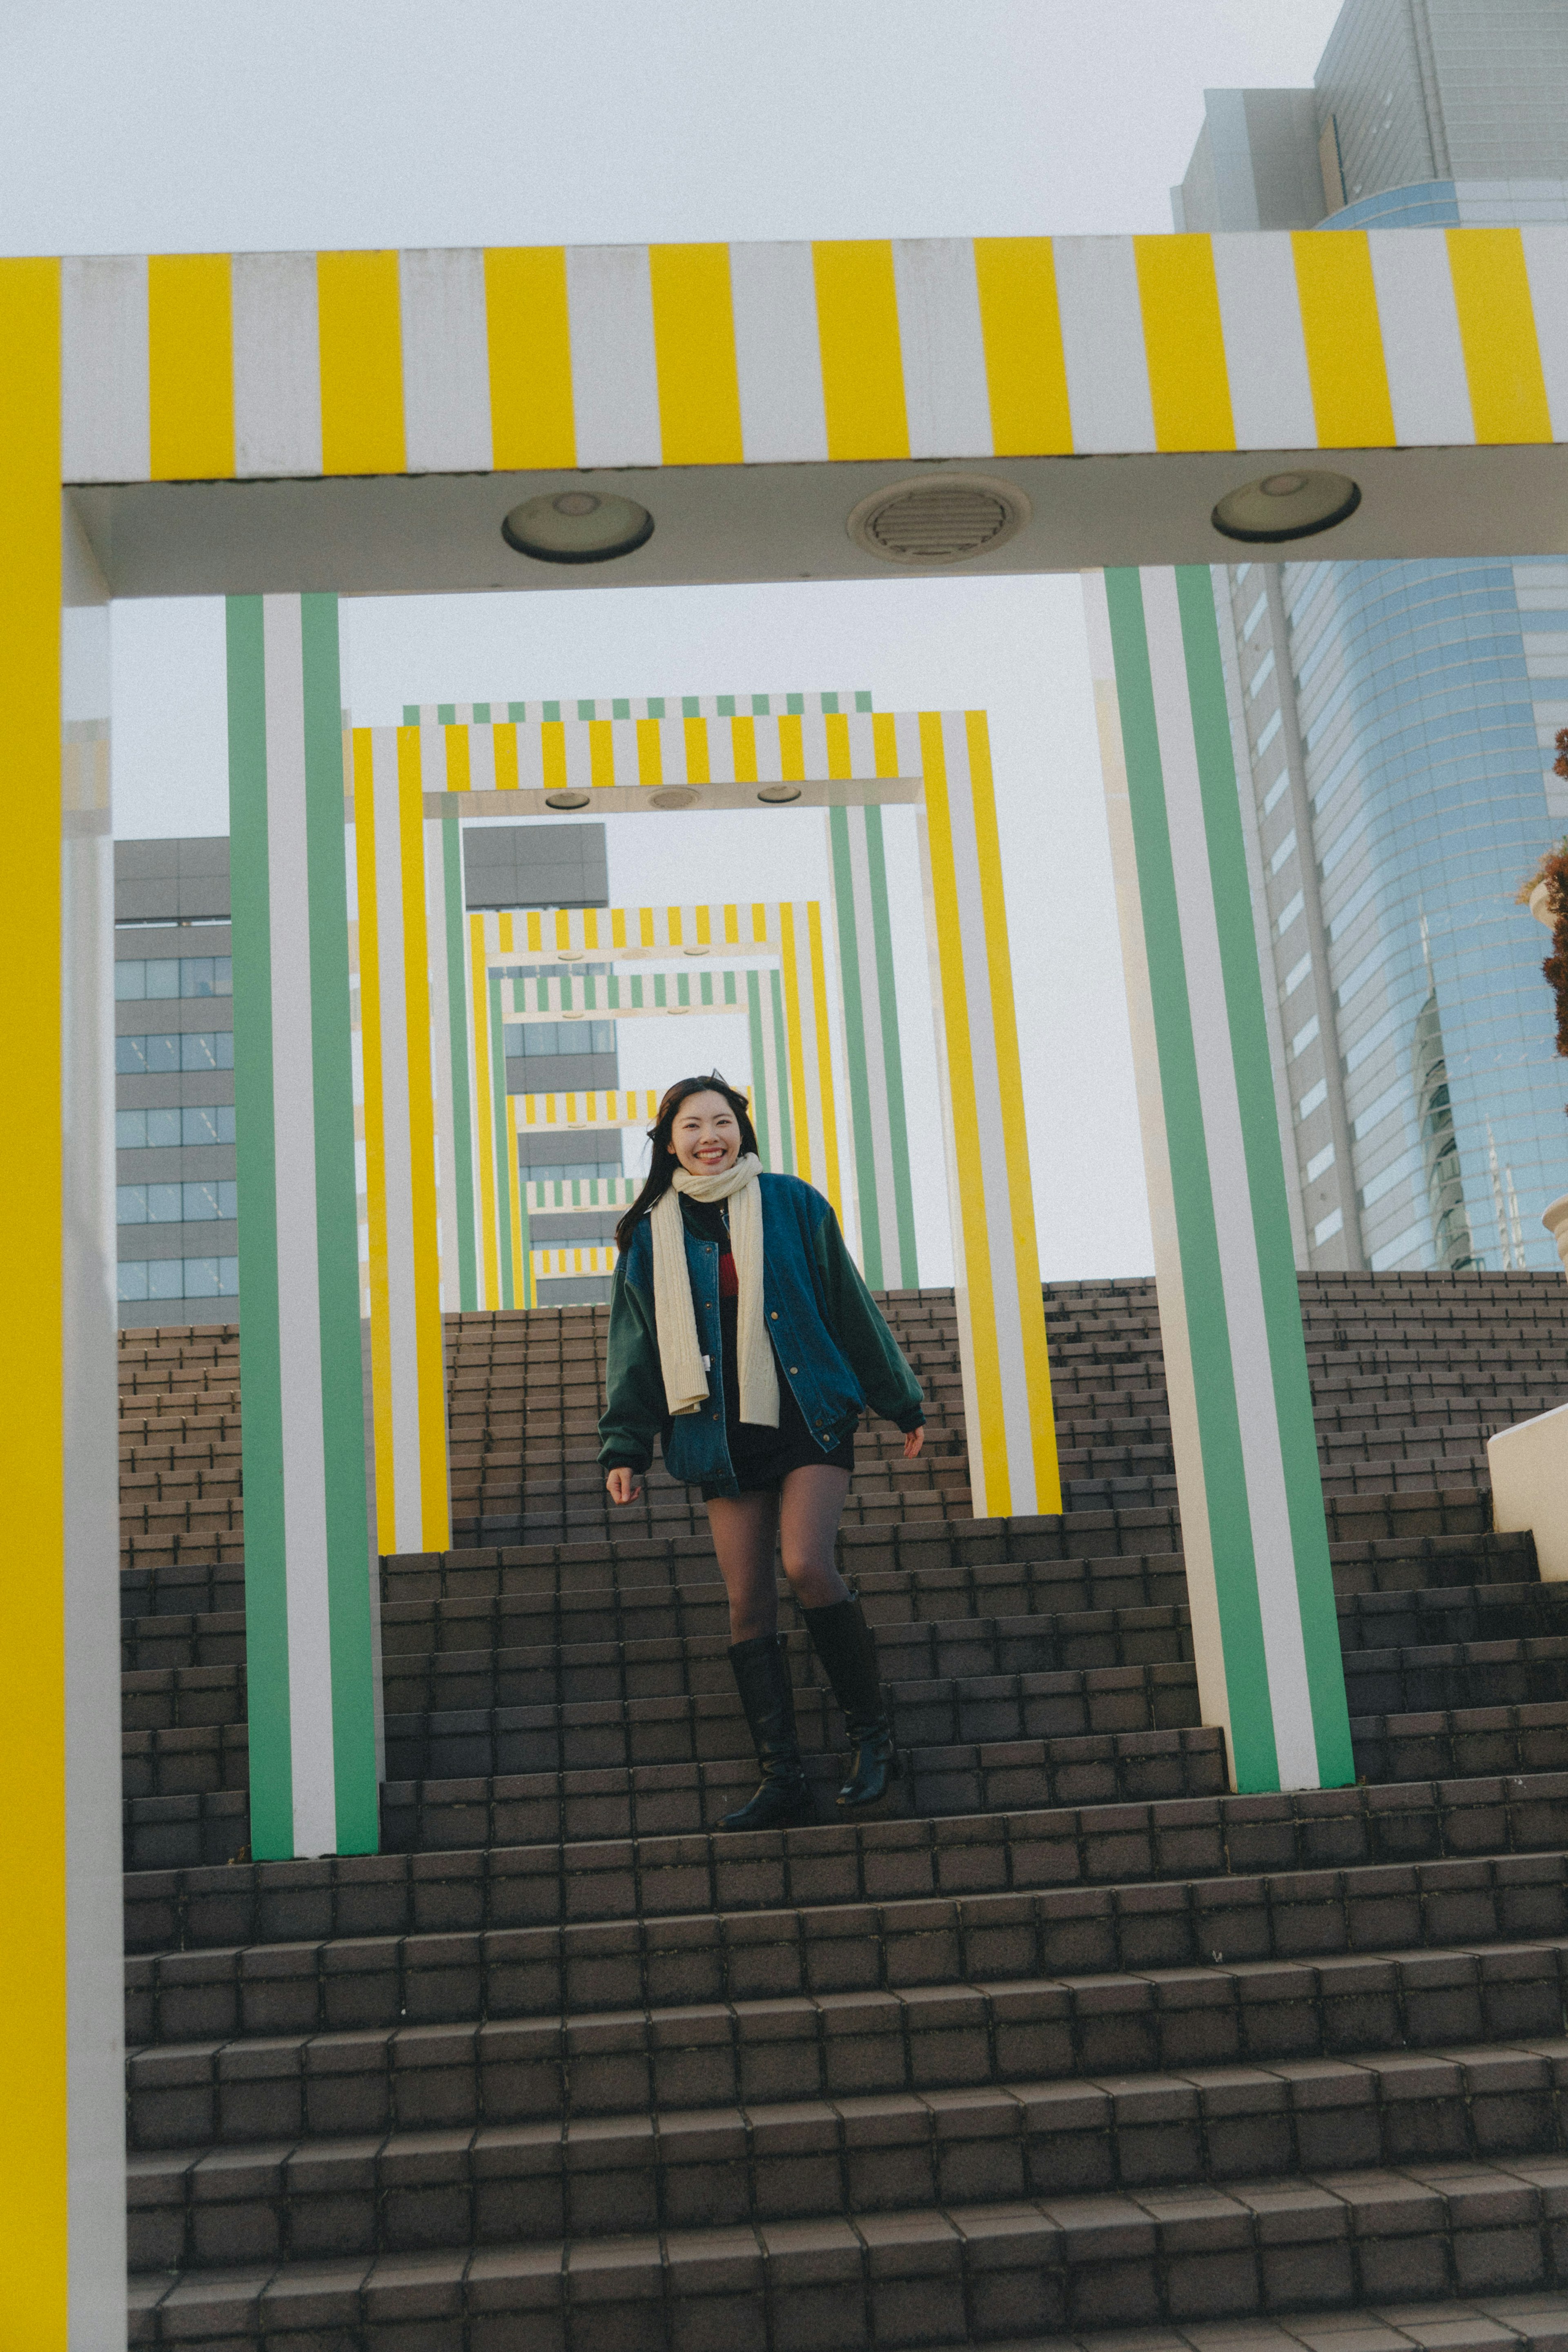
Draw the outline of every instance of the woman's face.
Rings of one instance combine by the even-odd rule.
[[[721,1171],[732,1165],[739,1156],[742,1139],[736,1114],[725,1097],[716,1091],[708,1090],[685,1097],[675,1113],[670,1148],[682,1167],[694,1173],[707,1174]]]

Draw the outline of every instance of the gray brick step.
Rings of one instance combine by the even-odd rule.
[[[241,1843],[242,1797],[142,1801],[169,1835],[199,1833],[204,1807],[229,1842],[214,1865],[134,1870],[124,1881],[128,1950],[133,1954],[539,1927],[554,1937],[552,2007],[628,2006],[670,1992],[660,1953],[677,1954],[684,1996],[789,1994],[955,1978],[1207,1964],[1216,1951],[1247,1959],[1567,1933],[1568,1773],[1542,1776],[862,1822],[745,1837],[708,1832],[443,1849],[286,1862],[225,1863]]]
[[[505,2231],[506,2191],[497,2184],[497,2233],[476,2252],[462,2189],[409,2179],[388,2218],[448,2212],[444,2250],[413,2265],[395,2255],[315,2261],[220,2251],[246,2267],[132,2279],[133,2344],[213,2341],[261,2345],[264,2322],[275,2343],[292,2308],[375,2352],[392,2352],[413,2319],[440,2319],[498,2346],[523,2329],[567,2352],[645,2352],[671,2341],[737,2347],[828,2342],[842,2352],[894,2352],[942,2341],[975,2344],[1076,2328],[1218,2320],[1310,2305],[1322,2311],[1451,2300],[1480,2290],[1524,2292],[1557,2284],[1558,2239],[1568,2203],[1568,2162],[1553,2157],[1339,2171],[1254,2183],[1010,2198],[1004,2201],[893,2207],[878,2214],[702,2225],[551,2240]],[[266,2226],[267,2179],[258,2167],[256,2206]],[[587,2198],[595,2175],[570,2175]]]

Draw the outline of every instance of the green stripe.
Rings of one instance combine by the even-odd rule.
[[[797,1172],[793,1138],[789,1061],[783,1001],[782,974],[775,968],[768,971],[768,978],[775,1045],[775,1065],[778,1074],[777,1099],[779,1133],[777,1147],[776,1169],[781,1172]]]
[[[1207,567],[1178,567],[1176,575],[1225,993],[1251,1204],[1253,1232],[1269,1347],[1309,1690],[1322,1785],[1346,1785],[1354,1780],[1343,1669],[1283,1164],[1211,576]]]
[[[1279,1772],[1238,1412],[1172,856],[1140,578],[1136,570],[1115,568],[1103,573],[1113,639],[1136,861],[1208,1515],[1231,1728],[1232,1766],[1239,1790],[1277,1790]]]
[[[476,1223],[476,1190],[471,1087],[472,1080],[461,857],[460,827],[455,819],[442,823],[443,884],[445,926],[452,1091],[453,1137],[456,1190],[459,1298],[463,1310],[476,1309],[478,1283]]]
[[[514,1267],[507,1161],[503,1155],[517,1149],[516,1136],[509,1132],[507,1098],[501,983],[497,972],[487,973],[490,1003],[489,1043],[495,1150],[494,1181],[496,1186],[502,1307],[511,1308],[521,1303],[516,1296],[516,1271]]]
[[[848,811],[836,805],[828,811],[833,879],[835,922],[845,1034],[863,1276],[869,1286],[885,1287],[872,1110]]]
[[[329,1609],[338,1853],[374,1853],[379,1847],[379,1819],[359,1274],[341,706],[337,597],[331,594],[301,595],[311,1036]]]
[[[919,1283],[907,1124],[883,835],[883,813],[880,805],[870,805],[864,811],[872,918],[881,1019],[883,1054],[896,1223],[898,1231],[900,1286],[915,1288]]]
[[[749,970],[747,975],[748,1031],[753,1077],[753,1115],[762,1168],[771,1172],[779,1171],[779,1164],[774,1156],[765,1080],[766,1067],[761,1005],[761,974]]]
[[[294,1851],[278,1308],[263,616],[259,596],[226,599],[235,1160],[239,1205],[238,1248],[245,1312],[240,1320],[241,1381],[246,1402],[242,1427],[250,1842],[257,1858],[288,1858]]]

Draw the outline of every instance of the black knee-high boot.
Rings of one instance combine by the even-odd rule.
[[[748,1802],[723,1816],[718,1826],[725,1831],[760,1831],[803,1825],[815,1821],[815,1810],[800,1759],[785,1637],[776,1633],[733,1645],[728,1654],[762,1774],[762,1783]]]
[[[890,1716],[880,1683],[875,1642],[857,1596],[801,1612],[810,1639],[843,1714],[852,1751],[850,1772],[836,1799],[841,1811],[858,1811],[882,1801],[900,1767]]]

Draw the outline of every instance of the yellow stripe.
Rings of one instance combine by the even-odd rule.
[[[500,1304],[497,1214],[495,1179],[496,1143],[489,1047],[489,1003],[483,918],[477,914],[469,916],[471,1008],[475,1037],[475,1103],[478,1148],[482,1248],[485,1286],[484,1306],[493,1308]]]
[[[546,791],[561,791],[568,787],[568,772],[564,721],[542,722],[540,732],[543,786]]]
[[[616,782],[614,762],[612,722],[606,720],[589,721],[588,730],[590,754],[591,785],[595,788],[612,787]]]
[[[878,778],[896,777],[899,772],[896,719],[893,714],[873,714],[873,750],[875,772]]]
[[[967,1291],[978,1430],[969,1432],[970,1447],[978,1446],[985,1476],[987,1516],[1007,1517],[1012,1503],[1005,1443],[1004,1406],[984,1191],[958,893],[951,834],[951,816],[940,713],[922,713],[919,719],[936,934],[943,993],[943,1014],[965,1259],[961,1276]]]
[[[0,1944],[0,2015],[7,2021],[6,2126],[0,2134],[0,2273],[5,2340],[23,2352],[66,2352],[68,2323],[68,1962],[64,1612],[61,995],[60,491],[59,264],[52,259],[0,259],[0,349],[5,354],[5,467],[0,473],[0,646],[9,680],[5,875],[11,900],[0,939],[0,966],[10,1002],[27,1008],[9,1068],[7,1143],[0,1158],[0,1200],[9,1247],[0,1368],[5,1438],[5,1523],[12,1557],[0,1583],[0,1652],[10,1663],[0,1743],[9,1790],[0,1837],[7,1915]]]
[[[424,880],[424,837],[420,729],[403,726],[397,730],[399,823],[402,910],[403,987],[413,1269],[413,1307],[422,1533],[421,1549],[428,1552],[449,1549],[451,1538],[445,1407],[444,1343],[440,1298],[439,1234],[428,931]]]
[[[402,370],[399,257],[395,251],[326,252],[317,256],[323,468],[327,476],[402,473],[406,465]]]
[[[788,714],[780,717],[778,721],[781,775],[784,781],[801,782],[805,780],[805,764],[803,744],[803,722],[800,714]]]
[[[635,721],[638,764],[638,782],[641,787],[653,787],[663,782],[661,721],[644,719]]]
[[[733,765],[736,782],[756,783],[758,780],[755,719],[749,717],[736,717],[730,720]]]
[[[817,242],[812,248],[829,457],[834,461],[908,457],[909,442],[892,247],[889,240]]]
[[[685,719],[684,730],[686,781],[692,783],[705,783],[710,781],[706,719],[700,717]]]
[[[717,244],[652,246],[649,254],[663,460],[665,465],[740,464],[743,458],[741,418],[735,342],[728,247]]]
[[[470,730],[465,724],[447,725],[444,730],[446,755],[446,789],[450,792],[467,792],[472,789]],[[416,733],[417,730],[399,729],[400,771],[402,756],[402,738],[406,733]],[[417,763],[419,756],[416,746],[414,756]]]
[[[1036,1482],[1036,1511],[1049,1515],[1061,1510],[1061,1483],[1046,1329],[1040,1301],[1040,1276],[1000,849],[986,713],[973,710],[966,715],[971,801],[986,935],[993,1047],[997,1064],[1026,1390]]]
[[[1293,233],[1292,243],[1298,295],[1319,446],[1326,449],[1394,446],[1395,431],[1367,236],[1364,230]]]
[[[493,464],[497,471],[570,468],[577,464],[565,253],[564,247],[486,249],[485,258]]]
[[[543,928],[540,912],[530,910],[522,918],[527,948],[531,950],[538,950],[543,947]]]
[[[991,415],[993,451],[996,456],[1071,453],[1072,442],[1069,394],[1051,241],[1048,237],[976,238],[974,250]]]
[[[1134,241],[1150,393],[1157,448],[1165,452],[1235,448],[1235,436],[1211,241],[1206,235],[1134,236]]]
[[[387,1236],[386,1151],[381,980],[380,919],[376,883],[373,733],[369,728],[351,730],[360,963],[361,1057],[365,1118],[367,1211],[372,1410],[377,1517],[382,1528],[395,1528],[394,1436],[392,1406],[390,1279]]]
[[[817,1074],[825,1170],[824,1192],[841,1223],[842,1211],[828,995],[819,901],[808,903],[808,924],[816,1048]]]
[[[1553,437],[1521,235],[1517,227],[1449,229],[1447,241],[1477,442],[1480,444],[1547,443]]]
[[[829,713],[824,718],[828,773],[831,780],[847,780],[853,775],[850,732],[847,715]]]
[[[786,901],[779,907],[780,947],[789,1068],[788,1076],[793,1117],[795,1152],[794,1173],[809,1182],[811,1179],[811,1150],[805,1082],[803,1040],[800,1004],[800,980],[793,905]]]
[[[151,256],[148,262],[149,385],[151,415],[151,471],[152,479],[209,479],[234,476],[235,466],[231,268],[228,255]]]
[[[711,907],[704,903],[695,908],[695,916],[697,945],[712,945]]]
[[[520,787],[517,724],[508,722],[497,724],[492,728],[493,738],[496,788],[499,790],[516,790]]]

